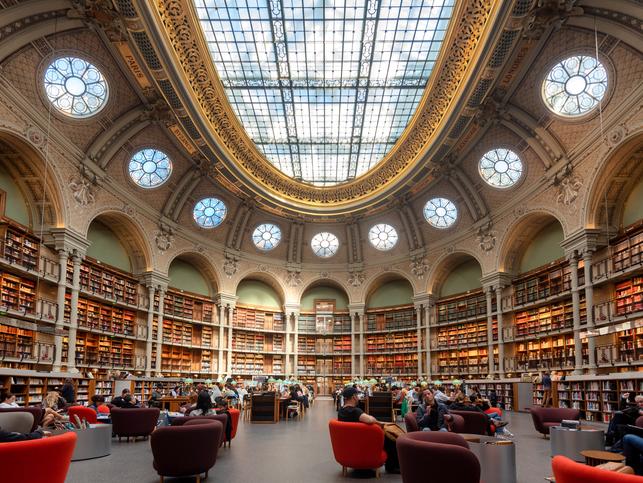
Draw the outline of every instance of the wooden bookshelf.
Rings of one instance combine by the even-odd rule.
[[[366,355],[366,373],[368,376],[391,375],[399,375],[416,374],[418,357],[417,353],[397,354],[392,354],[370,355]]]
[[[596,347],[596,362],[599,367],[603,366],[626,365],[643,361],[643,327],[636,328],[619,331],[608,335],[607,337],[608,341]]]
[[[297,361],[297,371],[299,375],[310,375],[314,376],[316,373],[316,357],[312,356],[303,356],[299,355]]]
[[[136,312],[131,310],[79,297],[78,302],[78,325],[85,328],[104,331],[127,336],[136,336],[137,319]],[[69,321],[71,310],[71,295],[66,293],[65,304],[65,319]]]
[[[615,316],[621,316],[638,312],[643,311],[643,276],[636,276],[631,279],[616,284],[615,289]]]
[[[64,379],[56,377],[47,377],[43,372],[43,375],[33,376],[18,376],[14,375],[10,376],[0,375],[0,385],[9,389],[12,393],[16,395],[16,402],[21,406],[40,405],[48,392],[60,387],[64,384]],[[92,393],[90,389],[93,383],[93,379],[83,378],[76,378],[71,381],[73,381],[76,397],[76,401],[85,404],[88,400]]]
[[[464,346],[477,345],[485,345],[488,343],[487,336],[487,323],[486,318],[484,320],[452,325],[438,327],[436,339],[432,345],[432,349],[450,349]],[[497,321],[495,317],[492,326],[492,341],[498,341],[498,332]]]
[[[488,399],[490,394],[491,390],[495,390],[499,406],[506,411],[510,411],[514,409],[514,390],[513,383],[507,382],[493,382],[491,383],[484,383],[476,384],[482,397]]]
[[[278,331],[285,332],[285,316],[280,312],[272,311],[268,311],[264,309],[240,306],[236,306],[233,315],[233,327],[270,331]]]
[[[0,220],[0,240],[2,240],[2,256],[12,265],[16,265],[29,270],[38,270],[39,266],[38,262],[40,253],[40,241],[24,227],[18,225],[3,216]]]
[[[134,306],[138,305],[139,297],[138,290],[139,282],[128,274],[117,269],[103,264],[96,260],[87,256],[82,262],[80,268],[80,289],[95,295],[110,300]],[[71,286],[73,279],[73,261],[70,259],[67,264],[67,281]]]
[[[442,299],[437,302],[437,323],[441,324],[476,318],[485,318],[487,313],[486,301],[486,297],[482,290],[475,291]],[[495,302],[491,309],[495,310]]]
[[[417,352],[418,348],[417,343],[417,331],[407,331],[403,332],[396,332],[388,334],[366,335],[366,352],[409,352],[413,351]]]
[[[437,360],[437,367],[434,367],[434,373],[442,375],[474,374],[478,375],[488,373],[488,347],[479,347],[477,348],[461,349],[457,350],[441,351],[436,354]]]
[[[640,222],[626,229],[623,235],[612,240],[611,258],[612,272],[622,272],[640,266],[643,261],[643,222]]]
[[[134,353],[134,343],[132,340],[87,332],[79,330],[77,333],[76,346],[76,365],[90,367],[109,367],[123,369],[138,369],[142,368]],[[67,358],[68,350],[68,337],[63,338],[63,359]]]
[[[546,337],[515,343],[516,369],[520,371],[524,371],[550,369],[570,369],[574,368],[575,362],[574,334],[570,333],[565,335]],[[583,359],[588,361],[587,346],[587,340],[582,341],[583,352]]]
[[[6,325],[0,325],[0,358],[13,358],[23,360],[34,360],[37,356],[35,346],[35,331],[24,329]]]
[[[205,297],[176,290],[168,290],[165,295],[164,300],[164,316],[172,318],[178,318],[210,324],[214,323],[215,317],[215,305],[213,301]],[[158,310],[158,294],[156,294],[154,303],[155,309]]]
[[[265,371],[264,362],[264,354],[238,353],[232,353],[232,371],[234,374],[249,375],[265,375],[271,373]],[[271,371],[272,367],[270,367]]]
[[[235,350],[254,351],[265,352],[285,352],[285,342],[284,335],[280,334],[249,332],[235,330],[233,333],[232,348]]]
[[[413,329],[417,327],[416,322],[415,309],[411,306],[398,307],[382,309],[376,309],[368,310],[366,314],[366,329],[368,332]]]
[[[515,279],[512,285],[513,289],[513,303],[514,307],[520,306],[548,299],[548,298],[563,294],[571,290],[571,268],[567,260],[558,260],[548,265],[526,273]],[[584,285],[584,278],[583,261],[580,259],[578,270],[578,282],[579,286]]]
[[[515,312],[514,317],[514,334],[515,338],[519,338],[546,335],[547,333],[569,329],[573,328],[573,305],[571,299],[568,300],[529,309]],[[580,302],[580,312],[581,324],[586,320],[586,307],[583,293]]]
[[[0,292],[1,304],[8,309],[33,315],[36,311],[36,283],[31,280],[7,273],[2,273],[0,281]]]

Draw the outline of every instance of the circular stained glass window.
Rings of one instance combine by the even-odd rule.
[[[457,209],[453,202],[445,198],[440,198],[429,199],[424,208],[424,216],[428,223],[434,227],[442,229],[450,227],[457,220]]]
[[[314,236],[311,241],[311,248],[316,255],[322,258],[328,258],[333,256],[337,252],[339,245],[338,238],[334,234],[327,232],[321,232]]]
[[[608,80],[606,69],[595,57],[579,55],[567,58],[554,66],[549,73],[543,83],[542,95],[548,108],[557,114],[570,117],[584,114],[595,108],[606,94]]]
[[[522,161],[515,152],[502,148],[498,148],[488,151],[479,161],[479,172],[484,181],[492,186],[502,188],[507,188],[512,186],[520,179],[523,169]]]
[[[44,75],[44,88],[48,99],[57,110],[70,117],[81,118],[88,117],[103,109],[108,97],[108,85],[103,75],[95,66],[83,59],[69,56],[56,58],[47,68]]]
[[[135,183],[144,188],[153,188],[162,185],[169,177],[172,171],[172,163],[168,156],[162,151],[151,148],[147,148],[141,150],[134,154],[130,160],[128,168],[130,176]]]
[[[196,204],[193,210],[193,216],[196,223],[203,228],[207,229],[216,227],[220,225],[224,219],[227,213],[226,205],[219,198],[209,197],[201,200]]]
[[[395,229],[391,226],[387,224],[375,224],[369,231],[369,241],[376,249],[384,251],[392,249],[396,244],[398,240],[398,235]]]
[[[268,251],[276,247],[281,242],[281,230],[277,225],[270,223],[264,223],[256,227],[252,235],[252,239],[256,247],[261,250]]]

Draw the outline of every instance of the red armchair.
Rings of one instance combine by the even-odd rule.
[[[399,437],[396,444],[403,483],[427,483],[427,462],[432,460],[440,463],[431,467],[431,481],[452,481],[460,483],[479,483],[481,468],[477,457],[469,449],[468,443],[461,436],[454,433],[442,432],[422,432],[408,433]]]
[[[84,419],[91,424],[97,424],[97,416],[96,412],[92,409],[88,407],[80,406],[71,406],[68,410],[68,415],[71,422],[75,423],[75,419],[74,416],[77,415],[81,421]]]
[[[140,436],[147,438],[153,432],[157,425],[160,412],[159,408],[118,408],[114,407],[111,412],[112,428],[114,435],[118,436],[120,441],[121,437],[126,437],[128,441],[130,437],[136,438]]]
[[[378,476],[380,467],[386,462],[387,455],[383,449],[384,439],[384,432],[380,426],[373,424],[343,422],[336,420],[330,420],[329,425],[330,438],[335,459],[342,467],[342,472],[345,477],[348,468],[359,469],[375,469]]]
[[[231,440],[235,438],[237,431],[238,426],[240,417],[240,411],[237,409],[231,408],[228,410],[232,419]],[[232,442],[227,440],[224,433],[224,447],[227,441],[229,448]]]
[[[576,409],[566,408],[545,408],[538,406],[533,406],[530,410],[535,429],[546,437],[549,435],[550,428],[554,426],[559,426],[562,420],[578,420],[580,416],[580,411]]]
[[[641,483],[643,479],[641,476],[620,473],[578,463],[564,456],[558,455],[553,458],[552,463],[552,467],[556,483],[576,483],[580,482],[587,483]]]
[[[419,427],[417,421],[416,415],[414,412],[408,411],[404,417],[404,420],[407,433],[419,431]]]
[[[69,467],[76,443],[77,437],[74,432],[68,432],[61,435],[40,439],[0,444],[0,468],[2,468],[2,481],[13,482],[46,483],[64,483]]]
[[[488,434],[489,423],[487,415],[481,412],[473,411],[459,411],[450,411],[450,414],[457,415],[463,418],[464,422],[463,427],[458,427],[454,428],[454,432],[461,433],[475,434],[484,435]]]
[[[42,408],[30,406],[15,408],[0,408],[0,412],[28,412],[32,414],[34,419],[33,426],[32,424],[31,432],[35,431],[42,420],[43,414],[44,412]]]
[[[196,476],[196,482],[201,483],[201,474],[205,473],[207,479],[209,469],[215,464],[223,427],[218,420],[203,419],[193,419],[180,426],[171,426],[161,427],[154,431],[150,439],[153,456],[153,466],[159,475],[162,483],[165,476],[174,477]]]
[[[224,444],[225,440],[225,429],[227,424],[228,416],[227,414],[215,414],[217,415],[203,416],[197,416],[175,417],[172,421],[171,426],[181,426],[188,423],[189,421],[198,420],[214,420],[218,421],[222,424],[223,430],[221,434],[221,439],[219,445]]]

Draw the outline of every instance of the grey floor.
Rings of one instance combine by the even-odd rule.
[[[318,400],[303,420],[273,425],[241,423],[231,448],[220,449],[217,461],[207,481],[233,481],[241,483],[255,481],[264,483],[341,482],[351,481],[341,477],[341,467],[334,461],[327,428],[328,420],[334,416],[332,401]],[[118,481],[145,483],[159,482],[158,477],[152,466],[152,457],[149,441],[129,442],[113,440],[111,456],[103,458],[72,463],[67,479],[68,483],[111,483]],[[516,437],[518,483],[542,483],[545,476],[551,476],[549,441],[545,440],[534,431],[530,415],[521,413],[508,413],[509,427]],[[387,474],[382,467],[381,480],[401,482],[401,476]],[[166,479],[167,483],[193,482],[193,479]],[[430,475],[430,468],[433,463],[427,461],[427,471]]]

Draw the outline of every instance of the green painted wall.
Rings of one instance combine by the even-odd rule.
[[[95,220],[90,225],[87,236],[88,239],[91,243],[87,251],[87,255],[100,261],[127,272],[132,272],[131,262],[129,257],[127,251],[113,231],[101,222]]]
[[[640,180],[638,184],[629,195],[625,203],[623,218],[623,227],[628,226],[642,219],[643,217],[643,180]]]
[[[394,280],[384,284],[375,290],[368,299],[367,304],[367,308],[377,308],[412,304],[413,289],[410,283],[406,280]]]
[[[280,309],[282,305],[280,298],[276,291],[264,282],[253,280],[243,280],[238,285],[236,294],[238,298],[237,303],[254,306],[266,307]]]
[[[30,226],[29,206],[22,193],[9,174],[1,165],[0,167],[0,188],[6,192],[6,203],[5,216],[6,216],[23,225]]]
[[[542,266],[548,263],[564,256],[564,251],[560,245],[564,237],[563,229],[558,221],[554,221],[543,228],[536,235],[523,254],[519,267],[519,273],[523,273]]]
[[[461,293],[481,287],[481,282],[482,272],[479,263],[474,259],[470,259],[457,266],[452,270],[443,283],[440,292],[440,296],[443,297]]]
[[[169,286],[178,289],[187,291],[206,296],[210,296],[210,288],[208,282],[201,272],[189,263],[180,259],[174,259],[169,267],[168,274],[170,281]]]
[[[314,299],[334,299],[336,302],[335,309],[346,309],[348,304],[348,299],[345,293],[342,291],[333,287],[325,286],[319,286],[307,290],[302,297],[300,304],[300,310],[306,311],[314,310]]]

